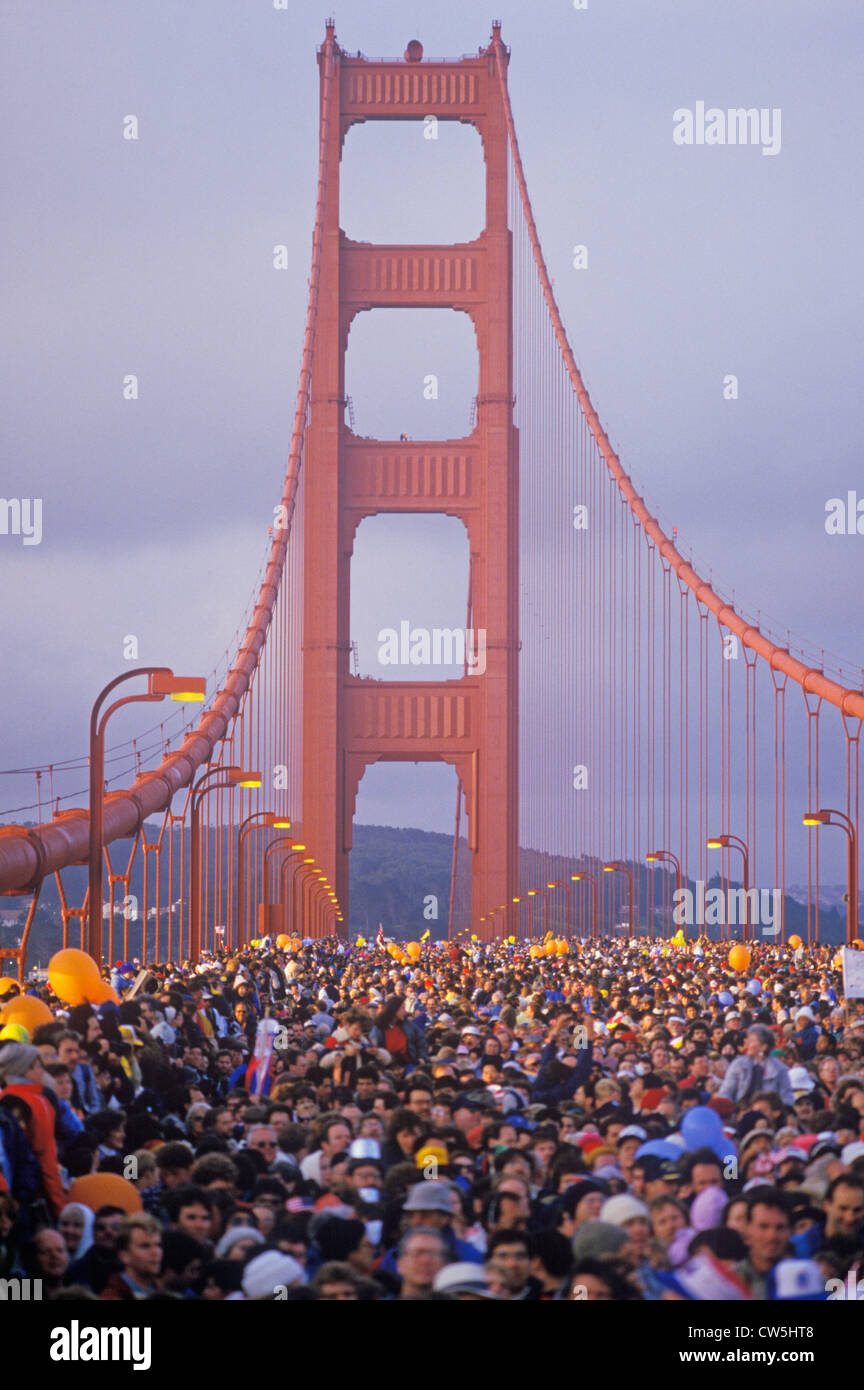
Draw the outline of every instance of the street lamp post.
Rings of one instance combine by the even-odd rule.
[[[603,864],[602,868],[604,873],[622,872],[628,875],[630,884],[630,899],[628,911],[628,937],[632,938],[634,934],[634,924],[633,920],[635,900],[634,876],[632,867],[622,861],[610,861]]]
[[[305,900],[307,895],[306,891],[309,882],[315,878],[315,862],[314,857],[308,856],[295,868],[292,875],[293,883],[293,914],[295,926],[299,923],[301,937],[305,935],[303,929],[307,924],[307,913],[298,902],[298,888]]]
[[[529,900],[529,928],[528,935],[529,941],[533,941],[534,933],[534,900],[537,895],[537,890],[527,890],[527,896]]]
[[[102,914],[104,831],[104,757],[105,729],[110,716],[123,705],[139,702],[157,702],[168,696],[178,702],[199,702],[205,699],[206,679],[198,677],[176,677],[168,667],[141,667],[121,674],[103,688],[92,707],[90,722],[89,771],[88,915],[87,952],[102,967]],[[145,675],[149,678],[147,692],[116,699],[102,714],[103,701],[116,687],[127,680]]]
[[[708,838],[706,842],[707,848],[715,849],[722,848],[737,848],[742,855],[742,872],[744,895],[744,901],[743,908],[745,920],[742,924],[745,928],[744,935],[745,941],[752,938],[749,908],[749,857],[748,844],[740,837],[729,833],[725,833]],[[726,928],[728,940],[728,920]],[[724,914],[728,919],[728,913]]]
[[[846,813],[829,808],[824,808],[814,811],[809,811],[802,817],[804,826],[812,828],[827,825],[835,825],[844,830],[847,837],[847,945],[851,945],[858,937],[858,866],[857,835],[854,823]],[[837,817],[836,821],[830,818]]]
[[[547,883],[543,892],[544,904],[544,936],[548,931],[548,898],[549,892],[554,890],[562,886],[561,882],[557,880]]]
[[[245,843],[247,835],[251,830],[271,828],[282,829],[290,829],[291,823],[288,819],[280,818],[273,812],[265,811],[250,814],[239,826],[237,848],[237,891],[236,914],[236,945],[241,948],[245,943],[248,936],[245,907]]]
[[[264,894],[264,921],[269,931],[271,896],[271,857],[281,849],[284,853],[277,872],[279,876],[280,896],[279,904],[282,908],[284,930],[288,932],[289,924],[288,897],[285,884],[285,870],[294,854],[304,852],[306,845],[294,840],[287,836],[280,836],[272,841],[265,849],[263,859]]]
[[[675,871],[675,878],[676,892],[681,890],[682,886],[682,871],[680,862],[677,856],[671,851],[659,849],[650,852],[645,855],[646,862],[651,863],[657,862],[668,863],[672,865]],[[671,922],[670,925],[670,935],[672,935],[671,930]]]
[[[597,891],[596,878],[592,873],[585,871],[581,871],[571,875],[571,881],[575,883],[583,880],[591,883],[593,910],[591,925],[591,934],[592,938],[596,938],[597,934]]]
[[[190,855],[190,931],[189,954],[193,964],[200,957],[201,943],[201,920],[200,811],[202,802],[211,792],[234,786],[245,788],[256,788],[261,786],[261,773],[247,771],[235,766],[224,767],[216,767],[205,773],[193,787],[191,796]],[[223,780],[213,781],[209,779],[219,777]]]

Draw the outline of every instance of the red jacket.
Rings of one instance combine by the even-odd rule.
[[[26,1127],[26,1133],[41,1170],[43,1189],[54,1214],[58,1217],[67,1201],[60,1174],[54,1127],[54,1109],[44,1095],[42,1086],[33,1082],[18,1081],[6,1086],[0,1095],[16,1095],[29,1107],[30,1119]]]

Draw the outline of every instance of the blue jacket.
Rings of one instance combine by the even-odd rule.
[[[589,1040],[584,1048],[580,1048],[576,1063],[569,1076],[559,1083],[551,1085],[548,1075],[552,1063],[555,1059],[557,1040],[552,1038],[545,1046],[541,1055],[537,1076],[531,1088],[530,1097],[532,1104],[555,1105],[571,1099],[579,1087],[588,1079],[593,1059],[593,1041]]]
[[[66,1101],[56,1097],[57,1103],[57,1112],[55,1122],[55,1132],[59,1154],[62,1160],[64,1158],[66,1149],[72,1145],[84,1129],[84,1125]]]
[[[92,1071],[87,1064],[79,1062],[71,1073],[73,1081],[76,1086],[82,1109],[89,1115],[101,1110],[105,1107],[105,1102],[97,1085]]]

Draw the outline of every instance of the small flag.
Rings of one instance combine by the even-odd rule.
[[[267,1081],[276,1037],[280,1031],[280,1026],[275,1020],[265,1016],[259,1023],[256,1032],[255,1046],[252,1058],[247,1069],[246,1084],[250,1096],[260,1096]]]

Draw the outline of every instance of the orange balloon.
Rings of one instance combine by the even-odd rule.
[[[544,955],[543,947],[535,944],[530,947],[529,952],[529,957],[532,959],[537,959]]]
[[[791,948],[796,949],[800,948],[802,945],[802,940],[800,936],[796,935],[793,935],[788,938],[788,944]]]
[[[20,995],[12,998],[0,1012],[0,1024],[17,1023],[25,1027],[32,1038],[33,1032],[42,1024],[55,1022],[54,1016],[48,1006],[40,999],[27,995]]]
[[[566,940],[562,939],[559,939],[556,944],[556,952],[558,956],[564,956],[569,954],[569,946]]]
[[[96,1006],[109,1001],[118,1004],[122,1001],[117,992],[109,983],[100,977],[95,982],[86,986],[86,1002]]]
[[[9,993],[12,989],[17,987],[17,980],[10,976],[0,977],[0,998]]]
[[[69,1189],[67,1196],[68,1202],[78,1202],[96,1212],[102,1205],[114,1205],[120,1207],[128,1214],[141,1211],[143,1206],[140,1195],[132,1183],[117,1174],[101,1172],[86,1175],[75,1179]]]
[[[302,950],[302,939],[299,937],[295,937],[290,940],[290,949],[296,952]]]
[[[281,934],[276,937],[276,945],[281,949],[287,949],[290,944],[290,939],[287,934]]]
[[[422,948],[420,943],[413,941],[408,943],[406,949],[408,957],[413,961],[415,961],[419,959],[422,953]]]
[[[93,958],[80,949],[68,948],[55,953],[49,962],[48,975],[50,986],[59,999],[72,1008],[87,1001],[87,986],[93,986],[99,979],[99,970]]]
[[[730,967],[737,972],[744,972],[748,967],[751,959],[750,952],[747,947],[741,944],[736,944],[730,949],[728,960]]]

